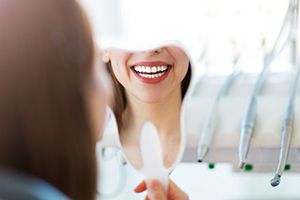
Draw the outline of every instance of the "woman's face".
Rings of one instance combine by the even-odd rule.
[[[135,52],[134,53],[121,50],[108,50],[104,52],[103,59],[104,63],[110,61],[112,66],[113,72],[118,80],[126,90],[129,95],[132,95],[144,102],[151,103],[157,103],[167,98],[174,92],[181,92],[181,83],[187,73],[189,62],[188,57],[182,49],[174,46],[166,46],[149,51]]]

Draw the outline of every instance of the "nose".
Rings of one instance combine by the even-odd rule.
[[[158,49],[155,49],[148,51],[143,52],[150,55],[153,55],[161,53],[163,48],[156,48]]]

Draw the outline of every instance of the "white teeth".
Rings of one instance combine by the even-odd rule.
[[[134,69],[136,72],[147,73],[155,73],[162,72],[166,71],[168,67],[166,66],[150,66],[152,67],[148,66],[135,66]]]
[[[167,69],[167,66],[161,66],[161,71],[163,71]]]
[[[137,73],[138,71],[139,76],[150,79],[161,77],[163,75],[167,72],[168,66],[134,66],[134,69]]]
[[[166,73],[164,72],[160,72],[162,73],[154,74],[144,74],[140,73],[139,75],[142,77],[151,79],[152,78],[156,78],[160,77],[164,74]]]
[[[151,72],[151,68],[150,67],[146,67],[146,72],[149,73]]]
[[[152,73],[156,73],[157,72],[157,68],[155,67],[151,67],[151,71]]]

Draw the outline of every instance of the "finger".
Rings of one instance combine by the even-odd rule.
[[[137,186],[136,186],[134,190],[136,193],[140,193],[146,190],[147,188],[145,181],[140,182]]]
[[[168,199],[180,199],[184,200],[185,199],[189,199],[188,195],[184,192],[171,180],[169,180],[168,195]]]
[[[147,183],[148,196],[150,200],[167,200],[166,195],[163,188],[162,184],[158,181],[156,180],[152,180],[148,185]]]

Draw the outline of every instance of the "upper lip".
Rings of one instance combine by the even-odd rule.
[[[132,65],[133,66],[170,66],[170,64],[166,62],[162,61],[141,61],[143,62],[138,62]]]

